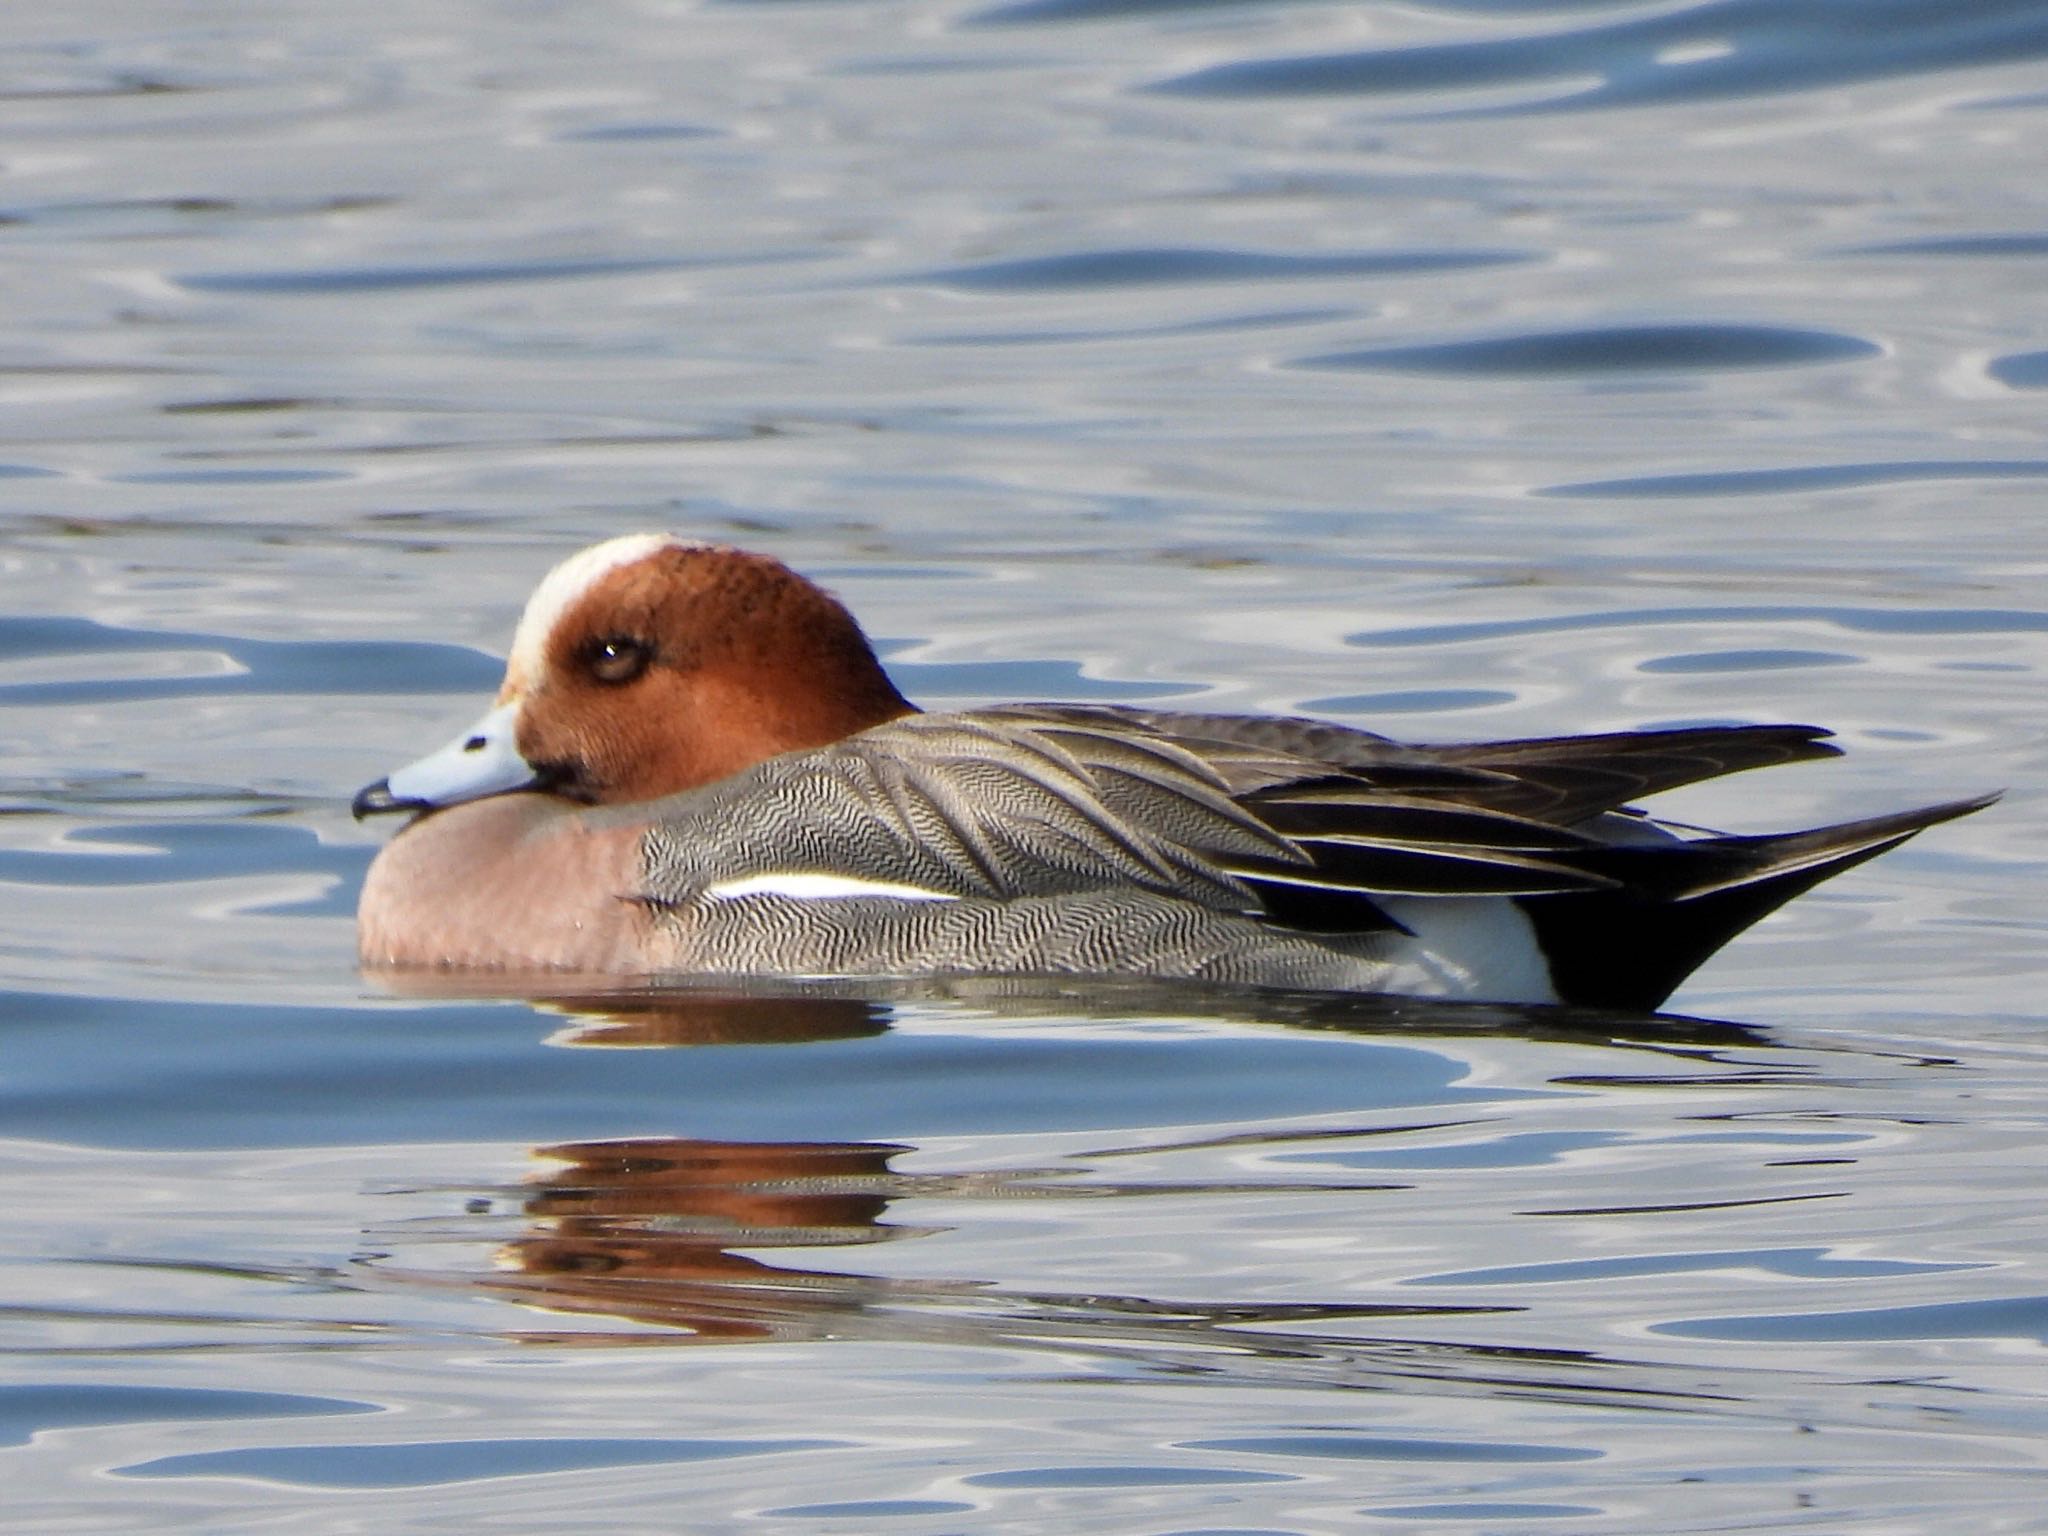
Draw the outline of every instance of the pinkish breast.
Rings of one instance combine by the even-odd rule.
[[[629,974],[648,970],[649,915],[638,901],[641,827],[615,817],[599,817],[553,796],[520,794],[498,796],[432,813],[409,826],[379,853],[367,874],[358,911],[358,957],[365,968],[507,969],[530,968]]]

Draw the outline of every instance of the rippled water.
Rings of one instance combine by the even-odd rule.
[[[2048,1529],[2042,701],[2047,233],[2048,13],[2035,3],[1444,0],[1425,6],[1163,2],[140,6],[85,0],[0,15],[0,265],[10,297],[0,358],[0,914],[0,1461],[19,1529],[1201,1532]],[[871,624],[904,691],[929,703],[1056,696],[1315,711],[1424,739],[1733,719],[1811,719],[1837,728],[1849,757],[1673,795],[1674,814],[1758,830],[2009,786],[2008,798],[1810,896],[1711,963],[1657,1020],[1106,985],[502,998],[390,995],[354,973],[350,913],[380,830],[348,822],[347,795],[474,715],[531,580],[581,542],[651,526],[763,546],[832,584]]]

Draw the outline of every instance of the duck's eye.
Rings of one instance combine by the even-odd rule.
[[[638,677],[647,667],[652,657],[652,648],[645,642],[624,635],[598,638],[586,648],[584,659],[588,671],[599,682],[612,685],[624,684]]]

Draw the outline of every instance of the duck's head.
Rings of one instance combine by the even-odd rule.
[[[602,542],[567,559],[540,581],[519,622],[495,706],[449,745],[365,788],[352,804],[357,817],[385,811],[429,810],[503,793],[536,791],[591,805],[646,801],[713,782],[787,751],[821,746],[913,711],[886,676],[856,621],[837,600],[770,557],[660,534],[640,534]]]

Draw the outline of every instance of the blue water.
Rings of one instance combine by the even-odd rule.
[[[76,4],[0,14],[12,75],[0,98],[0,533],[0,1457],[10,1529],[199,1531],[558,1530],[1198,1533],[2048,1530],[2044,756],[2047,208],[2048,11],[2035,4],[1447,0],[1411,7],[1146,0],[248,7]],[[707,989],[562,997],[394,991],[355,972],[351,913],[383,828],[349,821],[349,795],[475,717],[532,580],[579,544],[650,527],[770,549],[844,596],[910,697],[938,705],[1034,696],[1314,712],[1435,741],[1716,720],[1814,721],[1848,754],[1671,795],[1675,818],[1760,831],[2007,787],[2008,797],[1808,896],[1709,963],[1657,1019],[1119,985]]]

